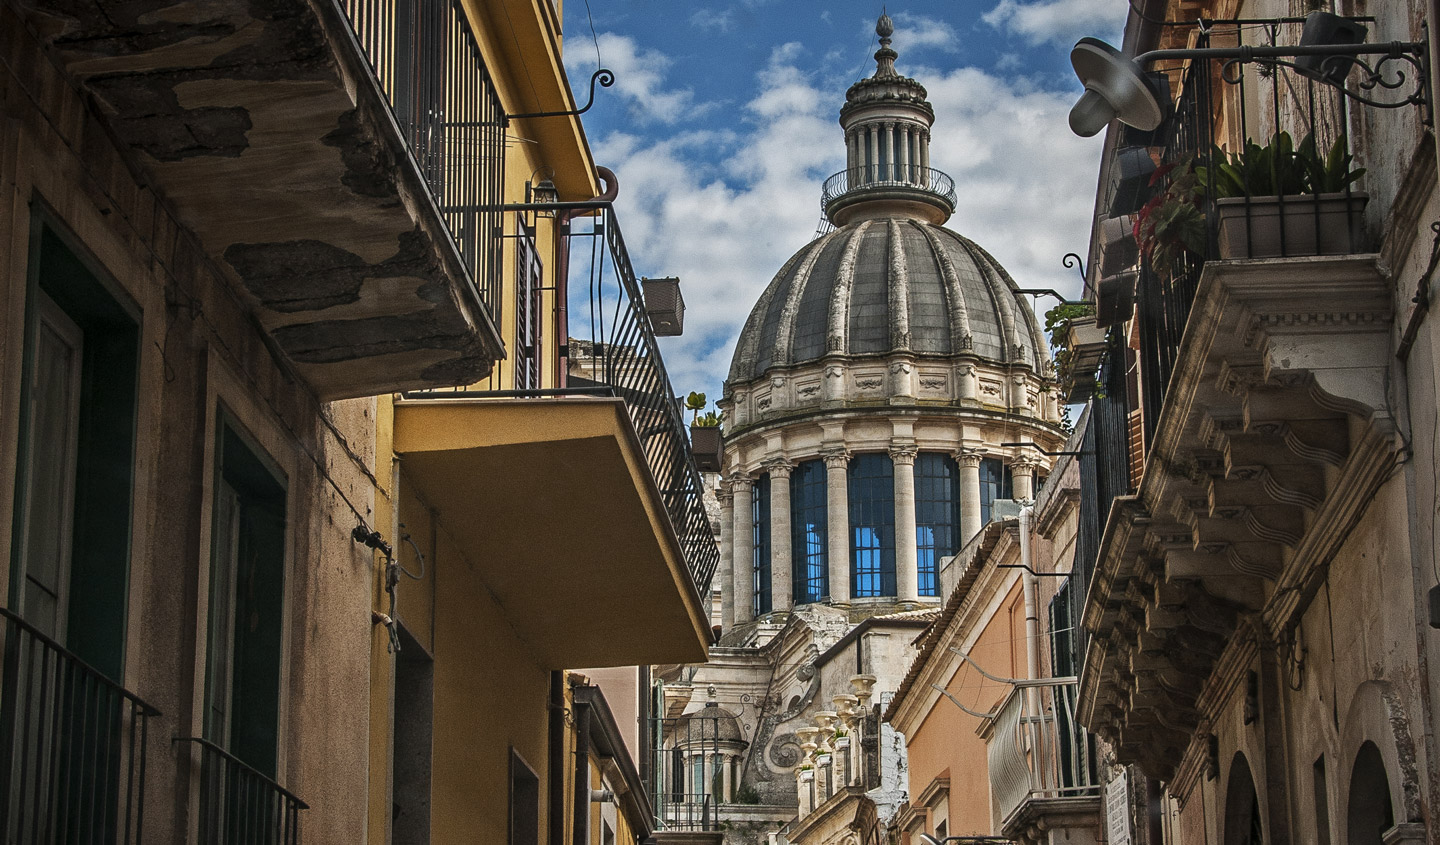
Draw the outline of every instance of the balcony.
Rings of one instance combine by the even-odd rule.
[[[821,204],[824,214],[837,225],[844,225],[852,220],[851,208],[859,203],[883,213],[902,208],[937,223],[942,222],[953,213],[956,202],[955,185],[950,176],[936,169],[914,165],[885,164],[850,169],[836,173],[827,179],[823,186]]]
[[[23,52],[9,64],[34,91],[58,89],[51,61],[89,98],[104,128],[84,132],[101,140],[86,157],[132,227],[155,241],[157,263],[216,319],[223,307],[195,299],[210,295],[205,281],[217,269],[281,355],[323,400],[479,380],[505,352],[496,327],[500,320],[499,214],[489,210],[501,202],[506,116],[463,11],[456,0],[405,0],[401,3],[327,0],[278,0],[263,7],[237,0],[213,0],[179,15],[155,15],[116,0],[22,0],[6,21],[27,34],[10,46]],[[172,217],[197,237],[166,229]],[[109,144],[118,145],[123,161],[113,160]]]
[[[1076,718],[1077,680],[1073,677],[1017,682],[992,717],[982,722],[980,733],[987,743],[987,758],[995,823],[1004,838],[1026,843],[1050,842],[1046,830],[1068,835],[1077,828],[1100,828],[1101,784],[1093,740]]]
[[[3,684],[0,688],[0,796],[0,828],[5,842],[20,845],[76,841],[104,841],[139,844],[146,842],[142,829],[149,719],[159,715],[157,710],[94,669],[8,609],[0,608],[4,626]]]
[[[1204,196],[1204,242],[1163,264],[1144,262],[1135,296],[1139,379],[1126,387],[1131,406],[1143,419],[1143,467],[1128,490],[1112,484],[1083,617],[1087,632],[1078,717],[1115,747],[1116,756],[1185,795],[1205,769],[1208,723],[1228,691],[1245,682],[1243,666],[1263,648],[1274,649],[1284,672],[1299,671],[1293,631],[1323,578],[1323,569],[1400,456],[1385,385],[1392,369],[1393,292],[1358,231],[1329,242],[1330,249],[1284,247],[1292,233],[1319,233],[1318,206],[1296,203],[1306,224],[1288,234],[1281,225],[1279,254],[1237,255],[1221,243],[1218,199]],[[1197,61],[1182,74],[1176,120],[1160,143],[1164,160],[1213,156],[1213,142],[1247,137],[1247,123],[1257,111],[1273,122],[1255,127],[1264,136],[1293,124],[1345,125],[1344,101],[1281,68],[1255,79],[1249,67],[1235,86],[1216,68]],[[1123,447],[1120,409],[1107,406],[1098,451],[1115,456]],[[1255,107],[1246,97],[1277,98],[1292,88],[1299,93]]]
[[[199,830],[201,842],[228,845],[298,845],[300,841],[300,812],[309,809],[307,804],[262,773],[232,755],[216,744],[202,738],[175,738],[175,744],[190,744],[199,756],[200,792]]]
[[[591,302],[571,301],[571,314],[589,314],[593,320],[588,340],[571,339],[571,358],[583,361],[588,378],[572,377],[568,388],[498,392],[439,390],[407,393],[395,409],[395,450],[403,455],[405,471],[427,499],[456,514],[446,525],[488,565],[482,576],[522,637],[535,644],[540,660],[553,667],[700,662],[709,641],[708,590],[720,556],[703,502],[701,480],[688,447],[684,425],[619,227],[609,205],[599,204],[600,216],[572,221],[572,240],[592,239],[596,252],[577,246],[574,253],[605,256],[592,264],[574,262],[569,290],[589,293]],[[578,317],[571,317],[572,334],[585,334]]]

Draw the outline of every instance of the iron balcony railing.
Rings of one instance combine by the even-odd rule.
[[[503,217],[499,207],[502,201],[507,117],[460,0],[339,0],[376,78],[385,93],[415,163],[485,306],[496,324],[501,323],[503,299],[502,253]]]
[[[682,407],[668,375],[653,326],[645,310],[643,294],[612,206],[602,203],[596,216],[577,218],[571,222],[572,256],[570,320],[572,366],[582,364],[593,380],[610,387],[624,400],[686,559],[692,581],[701,597],[709,596],[710,584],[721,556],[704,503],[702,479],[690,448]]]
[[[191,744],[198,750],[200,765],[200,841],[209,845],[297,845],[300,841],[300,811],[309,809],[306,803],[270,778],[209,740],[196,737],[177,737],[172,741],[177,744]]]
[[[561,203],[546,207],[595,213],[593,217],[577,217],[570,224],[571,260],[567,284],[570,337],[566,354],[569,362],[568,386],[561,388],[499,390],[439,389],[409,392],[404,397],[429,399],[528,398],[601,395],[621,398],[641,443],[645,458],[681,547],[693,585],[702,599],[707,595],[721,555],[704,505],[702,480],[690,448],[682,406],[669,379],[639,283],[611,205],[604,201]]]
[[[957,200],[953,178],[943,172],[929,167],[886,163],[847,169],[834,174],[825,181],[822,191],[821,206],[826,213],[836,201],[863,193],[898,189],[924,192],[943,200],[953,210]]]
[[[723,743],[720,735],[721,719],[704,715],[706,710],[694,714],[672,718],[650,717],[646,745],[651,758],[646,786],[661,829],[684,831],[718,830],[717,808],[728,797],[725,792],[727,780],[732,791],[738,789],[741,774],[735,743]]]
[[[160,712],[102,674],[12,611],[0,607],[4,636],[3,674],[0,678],[0,830],[7,845],[37,845],[62,842],[142,843],[148,721]]]
[[[1285,64],[1245,64],[1198,58],[1182,66],[1166,68],[1178,92],[1172,116],[1150,137],[1131,132],[1127,142],[1147,147],[1167,170],[1160,182],[1191,172],[1207,175],[1194,179],[1194,202],[1203,218],[1198,240],[1192,234],[1185,248],[1171,248],[1172,258],[1162,261],[1142,260],[1135,296],[1139,341],[1140,401],[1147,444],[1155,432],[1205,262],[1221,258],[1254,258],[1355,252],[1364,247],[1364,233],[1356,224],[1364,201],[1348,181],[1333,193],[1300,195],[1246,182],[1244,194],[1225,197],[1213,178],[1222,154],[1234,156],[1249,142],[1265,148],[1283,131],[1297,148],[1309,137],[1322,158],[1337,144],[1348,152],[1347,98],[1333,87],[1306,77]],[[1202,35],[1197,47],[1234,46],[1238,29],[1216,21],[1211,34]],[[1161,195],[1138,213],[1142,221],[1166,202]],[[1298,24],[1277,25],[1294,29],[1271,37],[1299,36]],[[1325,188],[1311,179],[1307,190],[1324,193]],[[1171,233],[1172,246],[1182,238]]]
[[[1017,682],[990,721],[986,735],[988,768],[996,821],[1003,824],[1028,800],[1099,795],[1101,785],[1093,740],[1076,718],[1078,678],[1069,677]]]

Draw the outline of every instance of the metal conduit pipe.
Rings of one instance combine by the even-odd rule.
[[[550,672],[550,685],[548,724],[548,807],[547,842],[551,845],[565,845],[564,832],[565,796],[564,781],[565,748],[565,726],[564,671],[554,670]]]
[[[1037,593],[1038,580],[1032,571],[1032,551],[1031,534],[1034,511],[1033,506],[1026,505],[1019,511],[1019,524],[1021,564],[1024,568],[1022,580],[1025,620],[1027,667],[1027,678],[1032,681],[1040,678],[1039,638],[1040,634]],[[1036,689],[1027,689],[1031,714],[1038,714]]]
[[[573,218],[591,210],[568,209],[557,212],[556,223],[558,229],[556,267],[556,332],[560,344],[568,350],[568,276],[570,233],[570,223]],[[612,202],[618,194],[619,186],[618,178],[610,168],[597,167],[596,172],[606,189],[599,195],[593,198],[590,202]],[[568,364],[568,355],[557,355],[554,383],[556,387],[565,387],[567,382]]]

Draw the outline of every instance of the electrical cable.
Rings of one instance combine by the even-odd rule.
[[[410,572],[406,569],[398,561],[398,556],[396,565],[400,572],[413,580],[419,581],[423,579],[426,571],[426,561],[424,555],[409,533],[402,533],[405,526],[403,522],[399,524],[402,530],[401,539],[409,544],[414,551],[416,556],[420,563],[420,571],[418,575]]]

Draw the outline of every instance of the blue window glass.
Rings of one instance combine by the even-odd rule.
[[[753,489],[752,504],[753,548],[753,611],[756,616],[772,611],[772,604],[770,568],[771,569],[770,476],[766,474],[756,479]]]
[[[792,568],[793,599],[796,604],[816,603],[828,594],[827,474],[823,459],[800,462],[793,471],[791,481]]]
[[[992,503],[995,499],[1013,499],[1013,487],[1011,470],[1000,459],[988,458],[981,461],[980,469],[981,515],[982,526],[991,521]]]
[[[896,594],[893,466],[888,454],[867,453],[857,455],[851,461],[848,470],[852,597],[892,596]]]
[[[918,576],[918,594],[922,596],[939,596],[938,578],[939,559],[956,553],[959,521],[959,485],[958,468],[953,458],[941,453],[922,453],[917,456],[915,468],[915,490]]]

